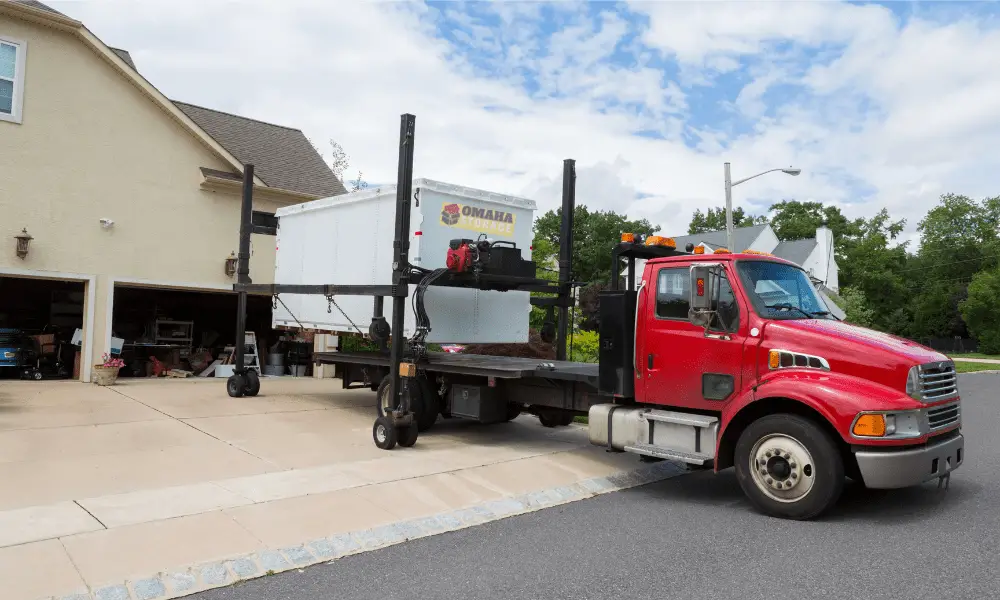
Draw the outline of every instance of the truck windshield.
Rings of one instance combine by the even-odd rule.
[[[738,261],[737,265],[739,273],[752,304],[759,315],[766,318],[780,319],[833,318],[824,302],[808,277],[802,269],[790,265],[769,261]]]

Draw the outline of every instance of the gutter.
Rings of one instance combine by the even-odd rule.
[[[254,185],[254,194],[280,201],[289,204],[295,204],[323,198],[325,196],[310,194],[278,188]],[[239,193],[242,189],[243,184],[241,180],[237,180],[210,175],[206,175],[201,185],[202,189],[209,191],[218,191]]]

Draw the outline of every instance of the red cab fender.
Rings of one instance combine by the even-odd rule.
[[[866,411],[922,409],[922,404],[910,398],[902,391],[850,375],[826,371],[802,369],[790,369],[769,373],[740,396],[727,403],[721,414],[721,431],[717,441],[716,468],[721,469],[731,465],[731,455],[741,431],[756,418],[778,412],[796,412],[820,416],[845,443],[858,443],[849,432],[857,413]],[[867,445],[893,445],[903,443],[899,441],[864,440]],[[919,441],[911,439],[907,443]]]

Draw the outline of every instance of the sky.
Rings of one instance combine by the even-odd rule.
[[[733,188],[734,204],[759,215],[776,201],[791,199],[837,205],[849,216],[871,216],[883,208],[908,222],[905,239],[915,239],[916,225],[944,192],[980,197],[1000,195],[1000,67],[1000,6],[989,2],[844,3],[838,2],[507,2],[503,3],[221,0],[50,0],[49,5],[81,21],[108,45],[129,50],[140,72],[170,98],[302,129],[326,155],[334,138],[352,159],[345,178],[394,184],[400,113],[416,114],[415,176],[535,199],[541,211],[559,206],[563,158],[577,160],[577,204],[649,219],[667,235],[685,234],[693,210],[724,205],[723,162],[730,161],[735,180],[772,168],[793,166],[803,170],[797,178],[774,172]]]

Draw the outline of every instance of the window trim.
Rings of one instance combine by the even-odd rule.
[[[25,70],[27,46],[27,41],[7,36],[0,32],[0,42],[2,42],[16,47],[14,83],[13,87],[12,110],[10,114],[0,112],[0,121],[11,122],[17,124],[22,124],[23,99],[25,76]]]
[[[669,317],[659,316],[657,308],[658,307],[659,283],[660,273],[667,271],[681,271],[690,274],[690,265],[681,266],[665,265],[656,271],[653,293],[653,314],[655,319],[665,321],[690,322],[687,317]]]

